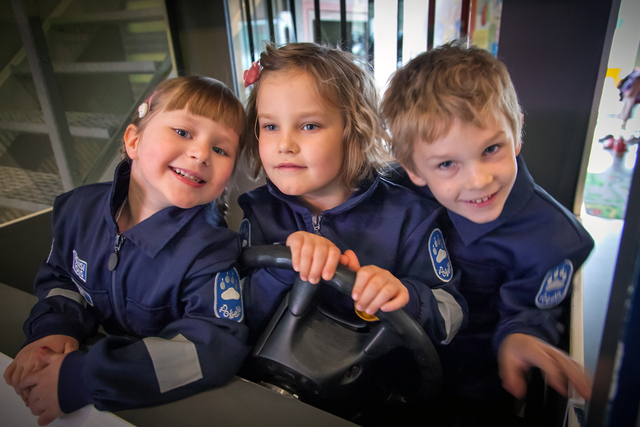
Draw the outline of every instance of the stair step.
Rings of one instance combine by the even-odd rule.
[[[159,7],[157,8],[148,8],[132,10],[112,11],[108,12],[67,15],[51,18],[50,23],[52,27],[58,27],[67,25],[84,24],[114,24],[149,21],[164,20],[164,9]]]
[[[100,113],[67,112],[65,113],[69,126],[71,136],[104,139],[109,139],[112,133],[125,118],[124,115]],[[44,121],[43,115],[41,111],[16,111],[12,112],[0,112],[0,130],[5,130],[17,132],[46,134],[50,131]]]
[[[58,74],[85,74],[108,73],[143,74],[153,74],[158,64],[153,61],[124,61],[120,62],[90,62],[68,63],[53,63],[53,71]],[[13,66],[12,73],[16,75],[31,75],[30,70],[26,71],[20,70]]]
[[[8,208],[30,211],[36,211],[44,209],[53,205],[54,198],[63,192],[63,188],[60,177],[56,174],[46,173],[31,171],[15,167],[0,166],[0,206]]]

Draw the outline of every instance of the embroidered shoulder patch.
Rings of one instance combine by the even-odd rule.
[[[542,309],[550,308],[555,306],[562,302],[566,296],[571,283],[573,268],[572,262],[567,258],[561,263],[548,271],[535,298],[535,302],[536,306]]]
[[[251,246],[251,227],[250,222],[248,218],[245,218],[241,223],[239,231],[242,241],[242,248],[246,247]]]
[[[446,283],[451,280],[453,273],[453,269],[445,245],[444,238],[440,229],[436,228],[432,232],[429,239],[429,253],[436,276]]]
[[[73,252],[73,262],[72,267],[74,272],[82,281],[86,283],[87,277],[87,262],[80,259],[77,253],[74,249]]]
[[[240,280],[237,270],[234,268],[217,274],[215,278],[215,288],[214,305],[215,313],[218,318],[222,318],[232,320],[239,322],[243,320],[243,309],[242,292]]]

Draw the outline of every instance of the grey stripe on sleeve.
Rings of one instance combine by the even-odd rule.
[[[179,333],[173,338],[169,340],[156,337],[148,337],[143,339],[151,358],[159,385],[161,393],[164,393],[179,387],[193,382],[203,378],[203,376],[195,345]]]
[[[85,299],[78,292],[65,289],[61,288],[54,288],[49,291],[46,297],[47,298],[55,296],[62,296],[70,299],[80,304],[84,307],[86,307],[87,303]]]
[[[457,333],[461,326],[463,321],[463,315],[461,307],[456,301],[451,294],[441,289],[431,289],[437,301],[439,311],[445,322],[445,327],[447,335],[445,339],[440,344],[448,344]]]

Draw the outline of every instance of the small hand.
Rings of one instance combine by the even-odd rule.
[[[66,354],[57,353],[47,348],[43,347],[38,350],[38,354],[45,368],[30,373],[24,377],[18,386],[17,390],[19,394],[28,396],[27,401],[27,405],[30,409],[33,415],[38,416],[38,424],[42,426],[50,423],[63,414],[59,406],[58,395],[58,382],[60,367]]]
[[[7,368],[4,373],[4,378],[7,384],[16,388],[22,378],[31,372],[45,367],[39,355],[38,351],[41,347],[45,347],[56,353],[66,354],[79,348],[79,344],[76,339],[65,335],[50,335],[37,340],[23,347],[12,362]]]
[[[379,309],[384,312],[393,311],[403,307],[409,302],[409,293],[405,286],[393,275],[388,271],[373,265],[358,268],[356,279],[352,293],[352,298],[357,302],[356,307],[358,310],[363,311],[370,315],[374,315]]]
[[[501,344],[499,351],[499,369],[504,388],[515,397],[522,398],[526,393],[525,373],[532,367],[539,367],[546,375],[546,380],[549,385],[564,396],[567,396],[567,383],[571,382],[578,393],[588,401],[591,396],[591,381],[585,372],[584,366],[562,351],[533,336],[519,333],[508,335]]]
[[[315,284],[319,282],[321,278],[325,280],[330,280],[335,273],[336,268],[341,258],[341,252],[332,242],[321,236],[302,231],[298,231],[290,235],[287,240],[286,245],[290,247],[291,251],[293,269],[297,272],[302,280]]]

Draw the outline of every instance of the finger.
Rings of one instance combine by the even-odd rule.
[[[502,380],[502,385],[505,390],[517,398],[523,398],[526,393],[526,383],[525,376],[526,370],[521,369],[518,365],[510,363],[500,364],[500,376]]]
[[[3,375],[3,377],[8,385],[12,385],[12,380],[13,374],[15,371],[17,367],[17,363],[13,360],[8,367],[6,369]]]
[[[24,371],[24,367],[21,365],[16,367],[16,368],[13,372],[10,385],[16,388],[20,382],[25,373]]]
[[[359,310],[363,311],[360,304],[361,295],[363,291],[367,285],[373,273],[373,271],[369,268],[367,268],[371,266],[366,266],[358,270],[352,291],[352,299],[357,302],[356,306]]]
[[[570,382],[573,386],[578,394],[588,400],[590,400],[592,384],[590,379],[586,373],[582,364],[573,359],[565,353],[557,350],[552,354],[552,358],[555,359],[566,381]]]
[[[323,244],[319,244],[314,247],[313,255],[309,261],[309,267],[307,276],[310,283],[317,284],[322,273],[324,267],[327,261],[330,249],[327,245]]]
[[[299,272],[300,255],[300,251],[302,246],[302,237],[300,234],[294,233],[287,238],[286,244],[290,249],[291,251],[292,267],[294,271]]]
[[[65,354],[75,351],[79,349],[79,344],[78,342],[74,340],[75,341],[67,341],[65,344],[63,352]]]
[[[376,297],[382,288],[385,286],[386,282],[385,278],[377,270],[370,278],[360,293],[360,297],[357,302],[358,310],[364,311],[372,316],[379,307],[372,305]]]
[[[346,250],[340,257],[340,263],[344,265],[352,270],[356,272],[360,269],[360,265],[357,257],[355,253],[351,250]]]
[[[332,279],[335,274],[338,265],[341,258],[341,254],[339,249],[333,245],[329,250],[327,259],[324,264],[324,267],[322,271],[322,277],[324,280],[328,280]]]
[[[405,306],[409,301],[409,294],[407,289],[403,286],[397,289],[394,296],[389,300],[385,302],[383,302],[379,309],[384,312],[388,312],[397,310]]]
[[[38,383],[39,377],[39,371],[37,372],[33,372],[28,374],[21,380],[16,389],[17,393],[23,395],[26,389],[34,386]]]

